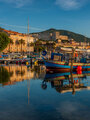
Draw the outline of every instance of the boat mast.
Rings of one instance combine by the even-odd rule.
[[[29,43],[30,45],[29,41],[30,43],[29,38],[29,16],[28,19],[28,24],[27,37],[27,53],[28,51],[30,55],[30,46]]]
[[[29,16],[28,18],[28,36],[29,34]]]
[[[28,20],[27,31],[27,54],[28,56],[29,48],[29,18],[28,16]],[[28,95],[28,105],[29,105],[30,93],[30,81],[28,77],[28,72],[27,75],[27,83]]]

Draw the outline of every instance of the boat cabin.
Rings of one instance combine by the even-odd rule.
[[[63,59],[63,54],[59,53],[51,53],[51,60],[62,61]]]

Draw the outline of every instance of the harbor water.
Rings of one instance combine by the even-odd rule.
[[[46,73],[45,66],[41,66],[37,67],[32,66],[32,68],[22,65],[23,66],[15,65],[11,65],[9,66],[1,66],[0,69],[0,120],[89,120],[90,118],[90,71],[86,71],[79,73],[52,73]]]

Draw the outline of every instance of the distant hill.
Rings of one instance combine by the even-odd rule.
[[[52,29],[49,29],[45,31],[35,33],[31,33],[31,35],[36,36],[37,36],[37,33],[42,39],[42,36],[45,36],[46,39],[49,39],[50,33],[57,32],[61,33],[60,34],[60,35],[64,35],[68,36],[68,37],[73,39],[77,42],[86,42],[84,41],[89,42],[90,42],[90,38],[86,37],[85,39],[85,36],[80,34],[76,33],[66,30],[59,30],[51,28]],[[10,35],[6,32],[5,31],[5,29],[0,27],[0,32],[3,32],[7,34],[8,36]]]
[[[58,31],[58,33],[59,31],[61,35],[67,35],[68,37],[73,39],[78,42],[85,42],[85,38],[86,40],[86,42],[90,42],[90,38],[85,37],[87,38],[84,37],[86,36],[79,34],[66,30],[61,30],[53,29],[54,28],[44,31],[36,33],[32,33],[35,34],[41,34],[39,35],[45,34],[45,35],[50,33]]]

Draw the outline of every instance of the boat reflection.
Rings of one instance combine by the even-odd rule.
[[[87,76],[90,76],[90,71],[85,71],[83,72],[79,73],[81,74],[74,73],[76,72],[72,73],[68,72],[69,73],[60,73],[50,74],[46,74],[44,81],[42,83],[42,88],[45,89],[48,87],[47,84],[48,81],[50,83],[52,88],[56,89],[57,92],[62,93],[72,92],[72,94],[75,94],[76,91],[80,91],[84,89],[90,89],[90,88],[87,84]]]
[[[0,84],[1,86],[12,85],[16,84],[17,82],[21,82],[25,80],[29,80],[28,81],[32,79],[33,80],[43,80],[42,85],[42,89],[47,89],[48,85],[47,83],[50,83],[52,88],[56,89],[57,92],[62,93],[72,92],[72,94],[75,94],[76,91],[81,91],[79,90],[87,89],[89,90],[90,88],[87,83],[88,83],[87,78],[89,75],[90,77],[90,71],[85,71],[77,73],[73,72],[74,73],[67,72],[69,73],[53,73],[55,74],[50,73],[46,73],[45,71],[45,67],[43,66],[35,67],[31,68],[26,66],[20,65],[22,66],[16,65],[9,65],[11,66],[6,66],[0,67]]]

